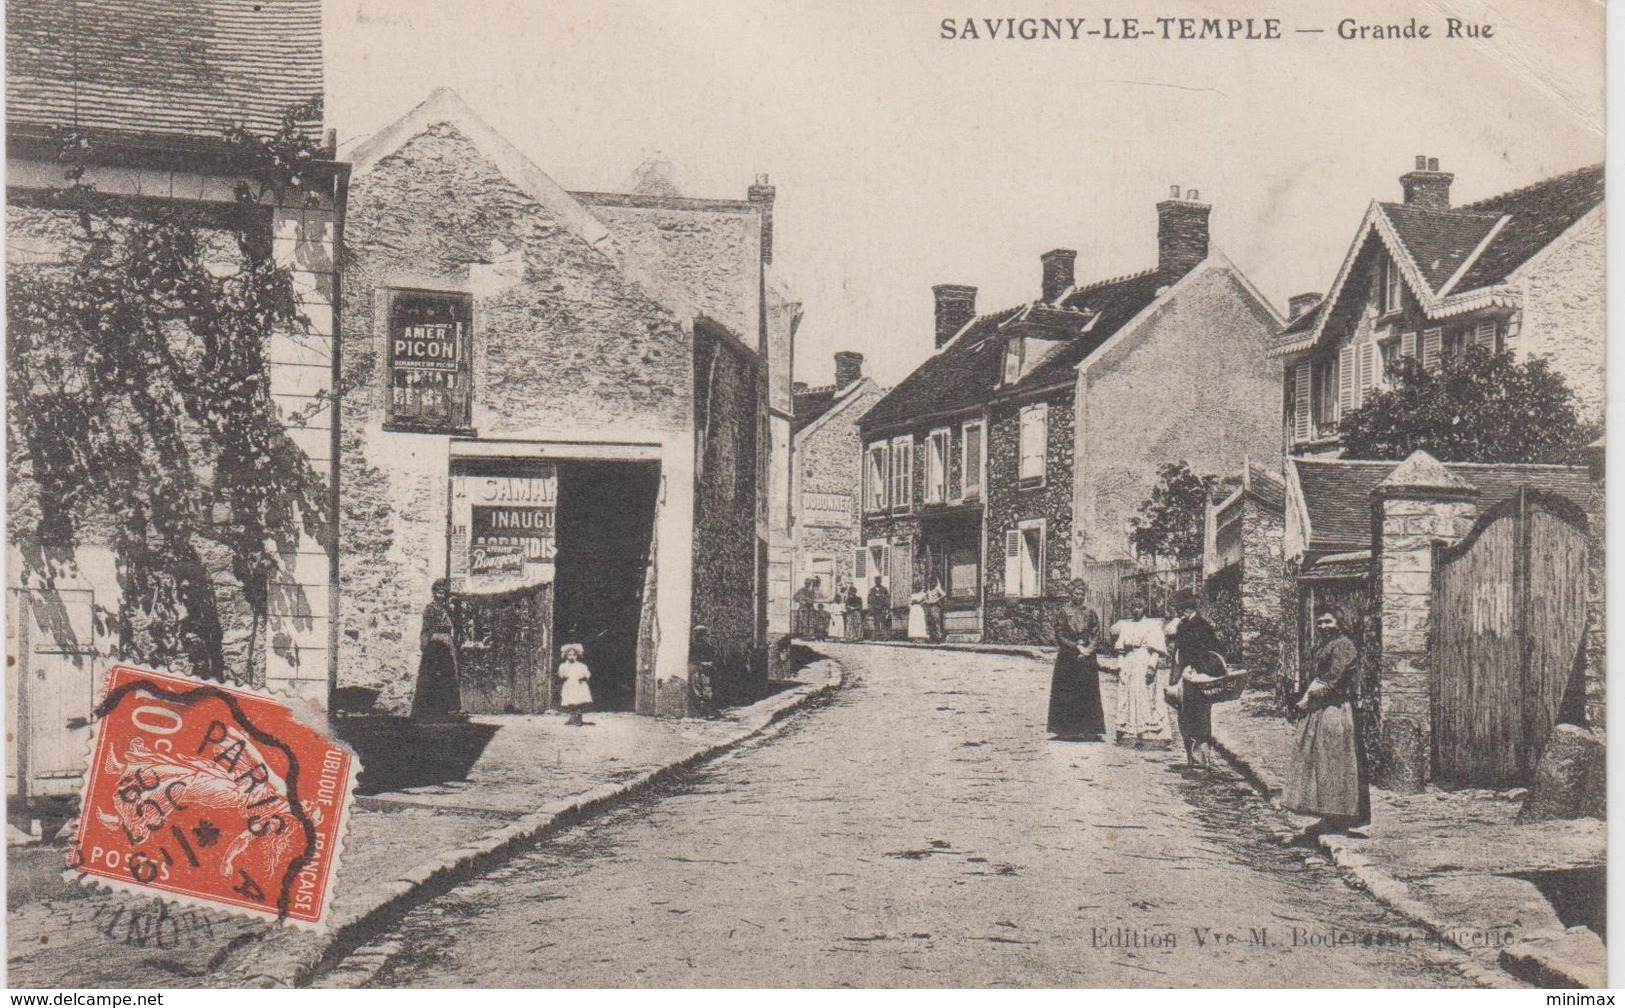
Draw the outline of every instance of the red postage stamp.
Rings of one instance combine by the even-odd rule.
[[[128,666],[115,666],[108,674],[83,794],[82,812],[68,863],[74,872],[114,886],[314,926],[324,924],[357,767],[353,754],[295,718],[287,703],[264,694]]]

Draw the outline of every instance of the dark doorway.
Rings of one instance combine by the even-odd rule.
[[[591,688],[596,708],[612,710],[633,710],[636,690],[638,633],[659,483],[659,467],[654,463],[566,461],[558,463],[558,490],[555,625],[555,647],[575,641],[586,646],[585,662],[592,671]]]

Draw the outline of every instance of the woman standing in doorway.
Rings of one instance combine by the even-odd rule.
[[[450,601],[449,581],[440,578],[431,586],[431,600],[424,609],[420,639],[420,662],[411,715],[415,721],[443,721],[457,718],[460,706],[457,661],[459,638]]]

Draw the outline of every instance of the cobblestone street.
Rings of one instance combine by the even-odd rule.
[[[1172,765],[1174,754],[1048,740],[1043,728],[1049,672],[1042,663],[1019,657],[821,644],[848,667],[848,686],[825,705],[798,714],[781,730],[690,772],[673,785],[578,827],[414,909],[362,953],[390,953],[368,982],[377,986],[1465,986],[1456,952],[1433,948],[1418,929],[1345,884],[1317,855],[1278,844],[1271,810],[1227,769],[1191,776]]]

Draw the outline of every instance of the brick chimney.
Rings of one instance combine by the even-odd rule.
[[[932,288],[935,299],[935,344],[939,349],[954,337],[976,314],[975,304],[977,288],[973,286],[950,284],[940,284]]]
[[[1320,301],[1323,296],[1322,292],[1307,292],[1290,296],[1288,303],[1288,320],[1296,319],[1306,311]]]
[[[1439,159],[1417,154],[1414,170],[1400,177],[1405,204],[1433,210],[1450,210],[1450,188],[1454,174],[1439,171]]]
[[[1179,185],[1172,185],[1168,199],[1158,203],[1158,270],[1171,281],[1184,275],[1207,257],[1209,248],[1209,218],[1211,206],[1200,201],[1198,190],[1187,190],[1182,199]]]
[[[837,392],[843,390],[862,377],[864,357],[861,353],[850,351],[842,351],[834,354],[835,368],[835,387]]]
[[[1051,304],[1075,284],[1075,262],[1077,251],[1070,249],[1058,248],[1045,253],[1040,257],[1042,269],[1041,300]]]
[[[761,242],[761,258],[763,263],[771,264],[773,257],[773,208],[777,190],[771,185],[767,174],[758,174],[755,183],[748,187],[747,197],[749,202],[760,207],[762,211]]]

